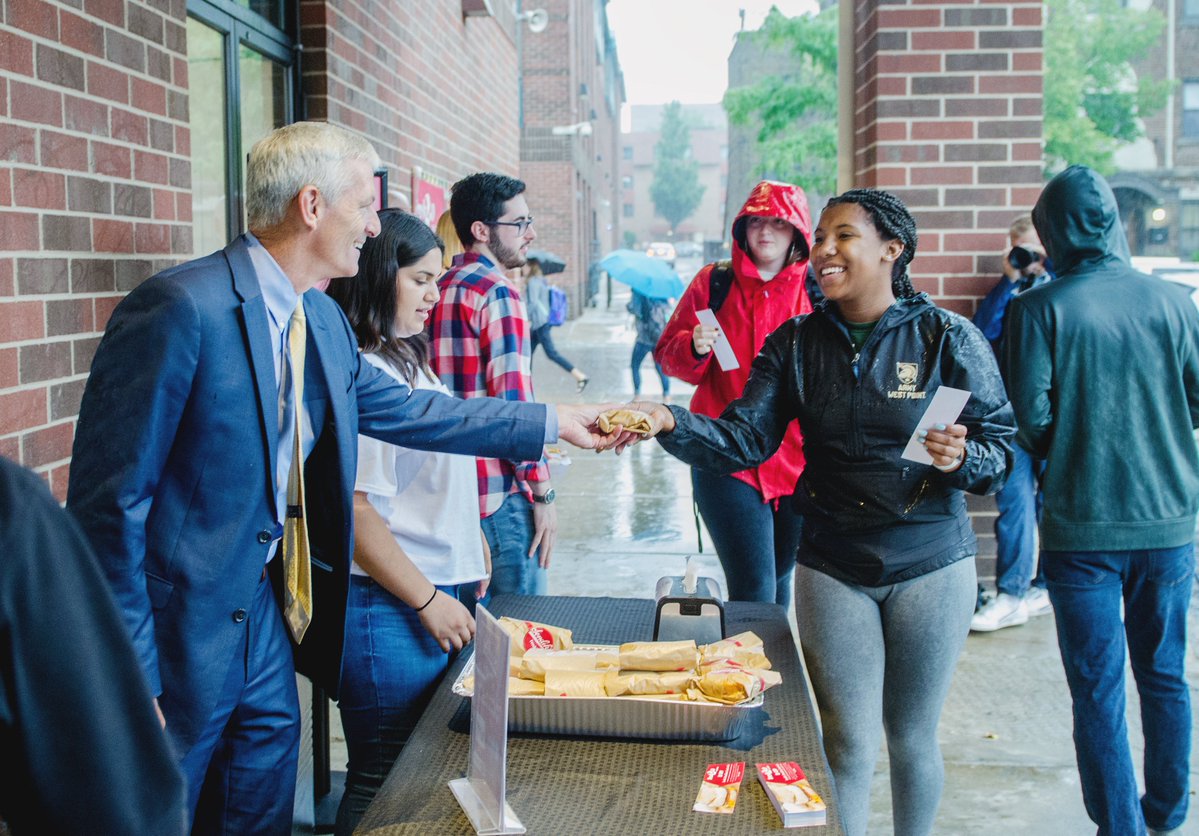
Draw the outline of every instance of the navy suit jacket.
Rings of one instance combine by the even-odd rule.
[[[268,315],[243,237],[220,252],[174,267],[147,280],[117,305],[96,354],[82,402],[73,453],[67,504],[91,541],[126,620],[134,645],[182,756],[206,725],[246,627],[245,620],[276,528],[275,479],[278,427],[278,399]],[[542,455],[546,420],[545,405],[489,399],[462,400],[405,387],[361,359],[354,335],[339,306],[316,290],[302,296],[308,322],[304,398],[317,441],[305,464],[308,521],[313,550],[314,619],[297,654],[297,668],[337,694],[352,542],[352,505],[358,431],[404,447],[533,461]]]

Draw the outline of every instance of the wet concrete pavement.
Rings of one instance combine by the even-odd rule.
[[[947,777],[935,832],[939,834],[1086,834],[1096,832],[1083,809],[1071,735],[1070,702],[1056,644],[1051,614],[993,634],[971,634],[959,664],[939,729]],[[638,445],[620,457],[565,448],[571,463],[556,476],[560,533],[549,576],[550,594],[652,598],[658,577],[681,573],[687,556],[694,555],[703,573],[724,580],[705,531],[705,552],[700,554],[688,469],[652,442]],[[548,402],[625,401],[633,395],[629,363],[634,336],[622,286],[618,284],[610,308],[601,294],[600,304],[553,332],[558,349],[592,377],[584,395],[576,395],[574,381],[539,351],[533,365],[537,399]],[[889,780],[884,746],[876,766],[870,832],[891,833]],[[1129,674],[1128,719],[1138,765],[1141,754],[1137,699]],[[643,370],[643,398],[660,397],[659,381],[647,357]],[[687,404],[693,388],[673,379],[673,402]],[[1199,671],[1199,655],[1192,640],[1188,663],[1191,683]],[[979,575],[993,584],[993,559],[979,558]],[[335,727],[333,765],[344,764],[344,750]],[[1199,835],[1199,814],[1193,814],[1181,832]],[[1192,606],[1190,625],[1193,637],[1199,608]],[[1197,770],[1192,759],[1192,786]]]
[[[1096,832],[1083,807],[1071,733],[1070,701],[1057,647],[1052,614],[991,634],[971,634],[961,658],[939,729],[946,769],[945,791],[935,830],[942,834],[1084,834]],[[557,481],[560,532],[548,582],[551,594],[652,597],[658,577],[681,573],[686,556],[695,555],[704,573],[724,581],[705,531],[705,554],[699,554],[688,469],[653,442],[636,446],[620,457],[567,450],[572,462]],[[573,380],[539,352],[534,360],[534,380],[539,401],[625,401],[633,395],[629,362],[634,335],[619,284],[610,307],[588,308],[581,317],[554,330],[555,343],[564,354],[592,377],[583,396],[575,395]],[[870,832],[887,834],[891,829],[889,780],[884,746],[876,768]],[[1128,721],[1138,766],[1141,758],[1139,705],[1129,672]],[[642,371],[642,397],[657,400],[661,387],[648,358]],[[671,388],[675,403],[687,404],[693,388],[672,379]],[[1190,682],[1197,682],[1199,655],[1192,639],[1188,656]],[[979,575],[993,587],[993,560],[979,558]],[[1193,813],[1181,832],[1199,835],[1199,813]],[[1190,627],[1199,625],[1199,607],[1192,605]],[[1192,759],[1192,786],[1198,771]]]

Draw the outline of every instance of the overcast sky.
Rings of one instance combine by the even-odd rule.
[[[658,104],[677,99],[683,103],[715,103],[721,100],[727,86],[727,58],[732,48],[734,35],[741,28],[739,9],[746,10],[745,29],[758,29],[773,4],[788,17],[819,10],[816,0],[610,0],[607,11],[625,81],[627,99],[630,104]]]

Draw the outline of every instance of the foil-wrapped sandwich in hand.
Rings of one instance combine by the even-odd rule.
[[[617,409],[598,414],[597,424],[603,433],[610,433],[618,426],[629,432],[636,433],[643,436],[648,436],[654,432],[650,416],[644,412],[627,409]]]

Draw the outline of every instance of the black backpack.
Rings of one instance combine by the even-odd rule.
[[[718,311],[727,298],[735,278],[730,260],[723,260],[714,263],[709,279],[710,283],[709,294],[710,292],[709,307],[714,313]]]

